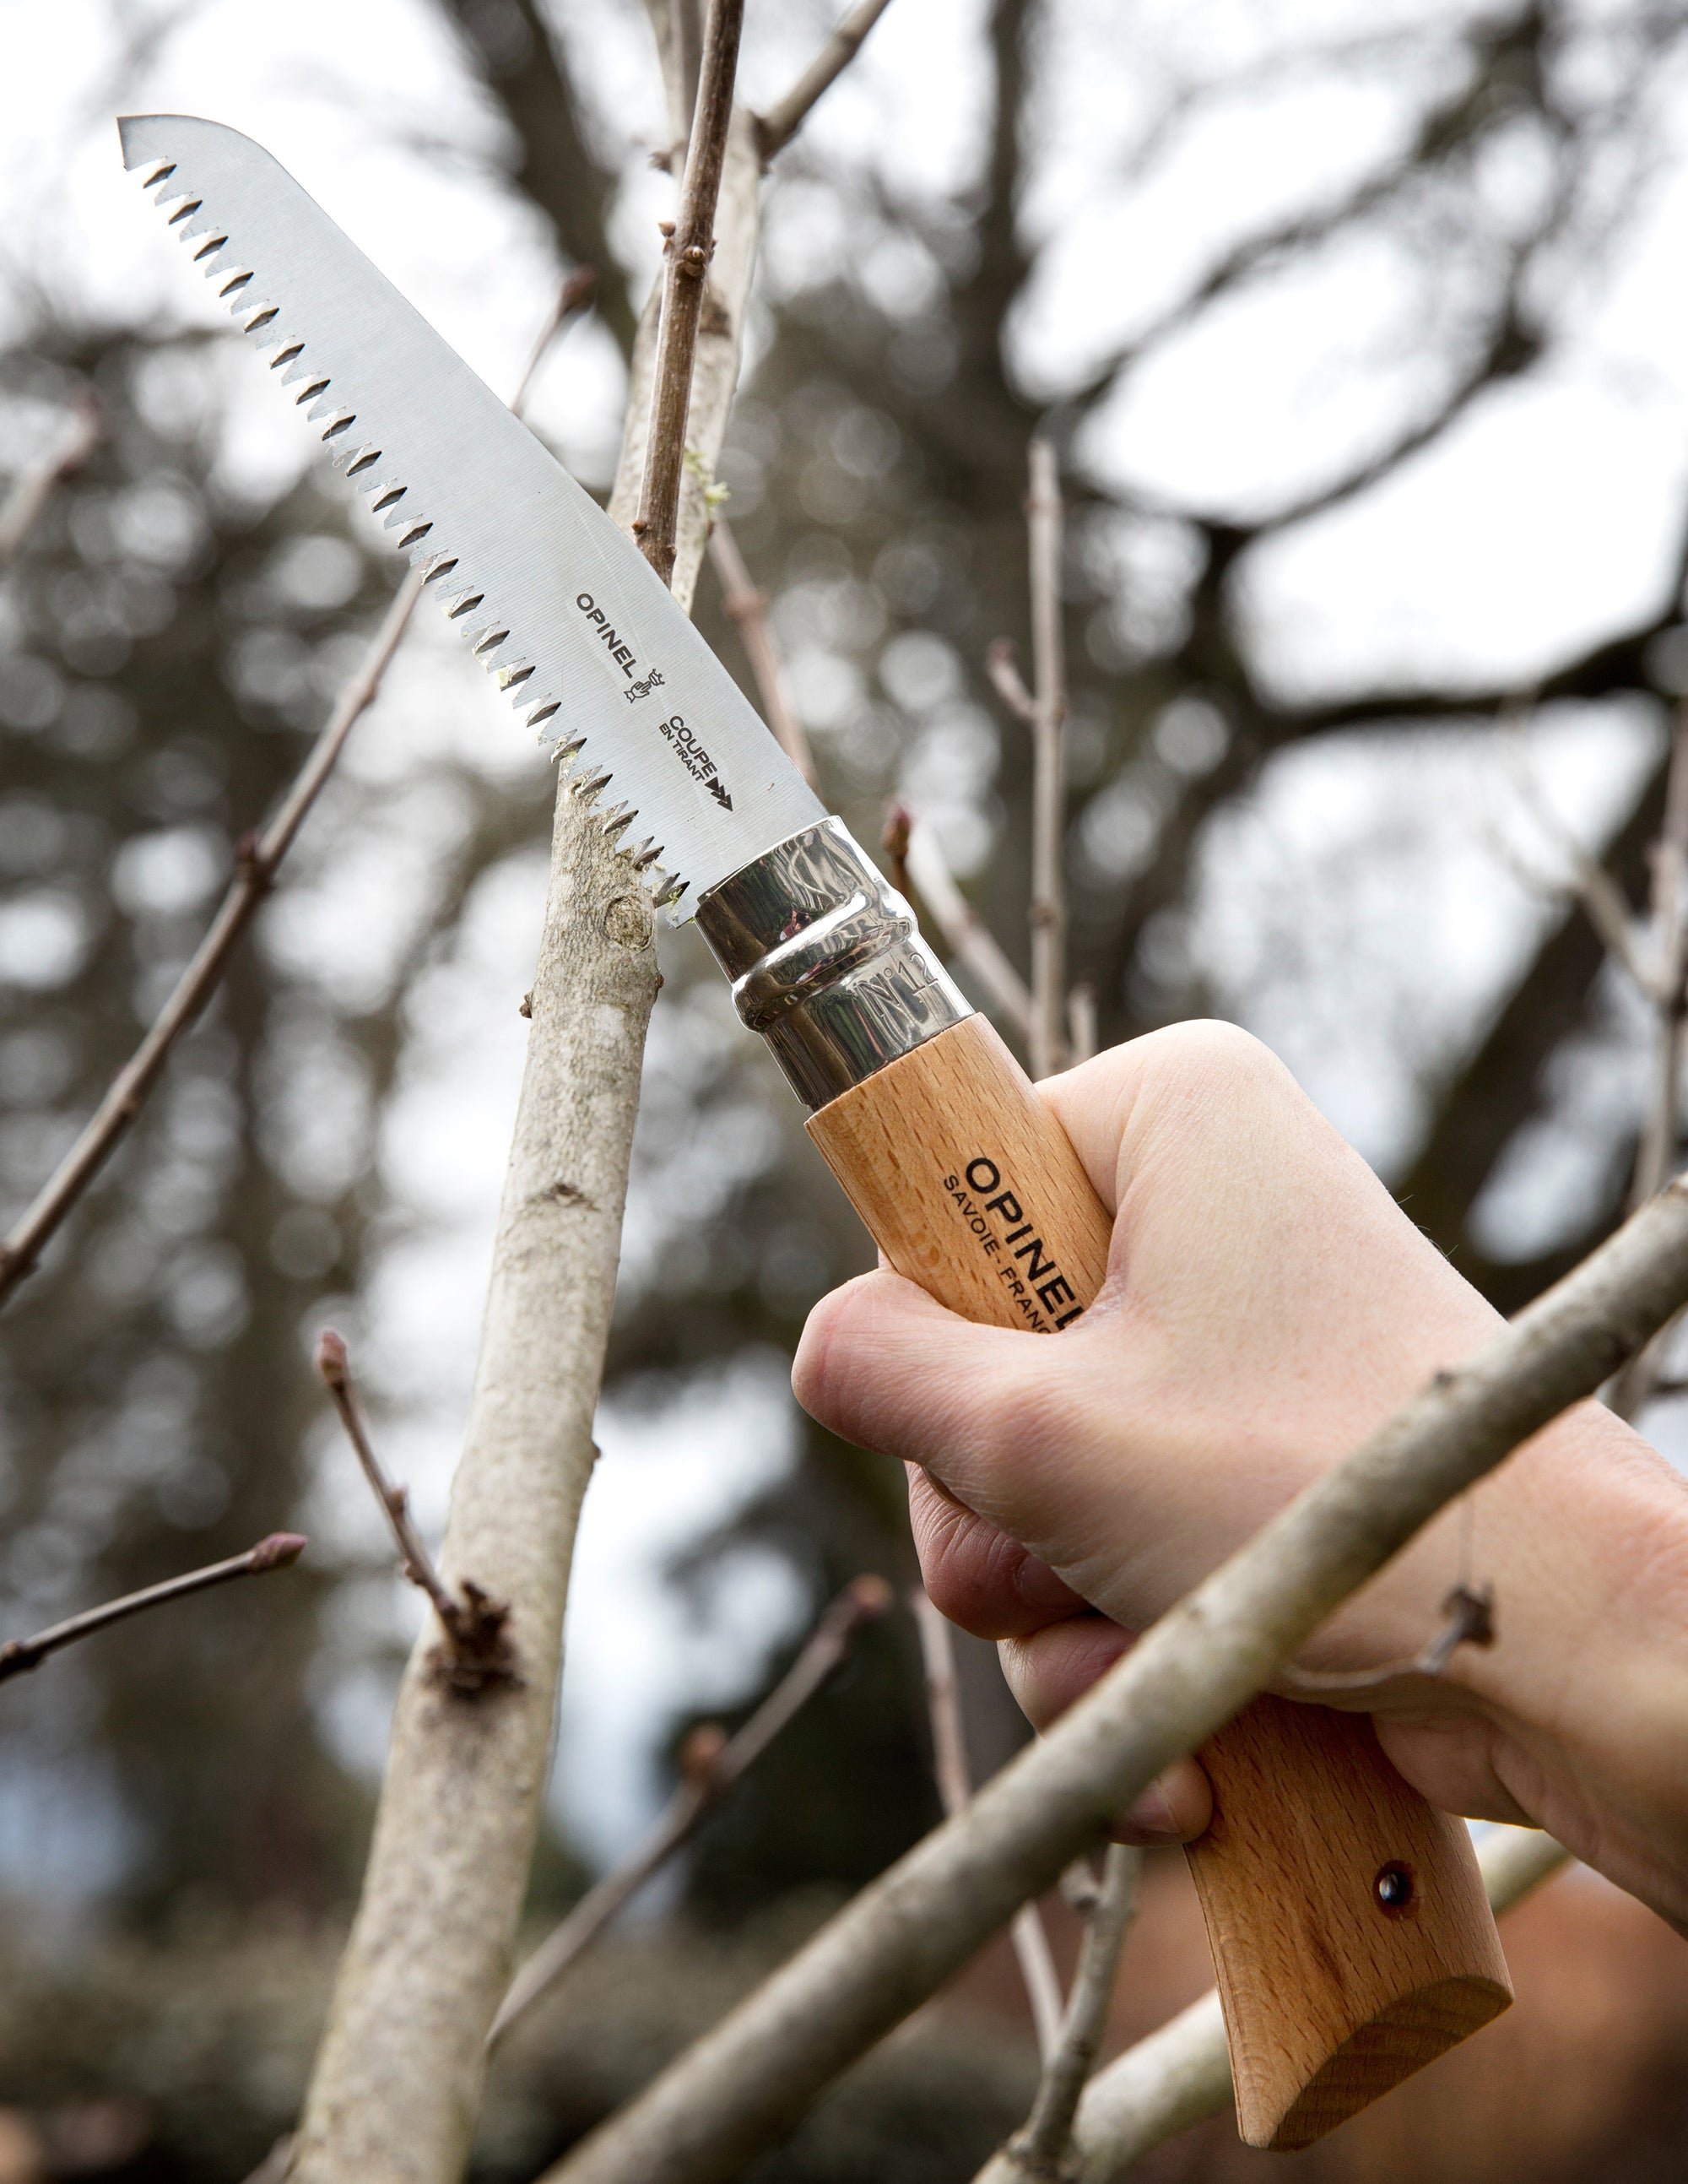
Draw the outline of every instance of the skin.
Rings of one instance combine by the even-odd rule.
[[[826,1297],[811,1313],[794,1371],[799,1401],[832,1431],[909,1464],[912,1521],[928,1592],[952,1620],[1000,1643],[1007,1678],[1033,1724],[1045,1727],[1168,1607],[1441,1369],[1478,1351],[1502,1323],[1409,1220],[1264,1046],[1227,1026],[1191,1023],[1143,1037],[1043,1086],[1114,1221],[1108,1282],[1084,1318],[1053,1338],[968,1323],[883,1267]],[[1583,1403],[1524,1446],[1471,1496],[1472,1577],[1495,1587],[1496,1642],[1461,1646],[1440,1679],[1401,1672],[1363,1693],[1318,1696],[1372,1713],[1391,1761],[1429,1799],[1455,1814],[1543,1825],[1576,1854],[1688,1930],[1688,1484],[1635,1433],[1599,1405]],[[1412,1661],[1443,1625],[1442,1602],[1460,1573],[1460,1513],[1448,1510],[1345,1607],[1275,1689],[1305,1698],[1299,1674],[1373,1673]],[[1127,1840],[1189,1840],[1212,1812],[1206,1780],[1189,1760],[1172,1770],[1121,1824]]]

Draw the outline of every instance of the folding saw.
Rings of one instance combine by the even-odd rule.
[[[978,1321],[1053,1334],[1081,1316],[1107,1273],[1111,1222],[1052,1113],[922,939],[909,908],[806,784],[633,543],[275,160],[245,136],[199,118],[145,115],[120,123],[124,153],[284,387],[506,694],[557,752],[658,900],[694,919],[732,985],[740,1017],[763,1037],[806,1109],[810,1132],[892,1265],[952,1309]],[[1507,2006],[1511,1988],[1466,1830],[1409,1790],[1381,1756],[1368,1717],[1263,1698],[1201,1749],[1216,1798],[1213,1829],[1190,1852],[1224,2003],[1241,2131],[1252,2144],[1288,2148],[1306,2144]]]

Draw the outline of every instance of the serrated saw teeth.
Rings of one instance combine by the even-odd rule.
[[[822,817],[820,805],[777,755],[738,691],[654,582],[630,542],[610,538],[581,489],[261,148],[218,125],[182,115],[138,115],[120,121],[125,160],[274,376],[320,435],[323,450],[434,596],[644,888],[662,905],[709,889],[757,851]],[[684,751],[645,732],[687,725]],[[706,745],[712,770],[705,780],[691,759]],[[576,557],[588,590],[576,597]],[[634,790],[645,831],[635,838]]]

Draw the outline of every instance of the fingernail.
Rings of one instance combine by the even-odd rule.
[[[1129,1809],[1128,1819],[1133,1829],[1144,1834],[1176,1838],[1182,1831],[1165,1793],[1157,1782],[1140,1795]]]

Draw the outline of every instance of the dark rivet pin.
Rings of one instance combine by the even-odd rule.
[[[1414,1893],[1413,1877],[1410,1869],[1400,1862],[1390,1862],[1379,1869],[1373,1880],[1373,1895],[1379,1908],[1387,1913],[1399,1913],[1409,1906]]]

